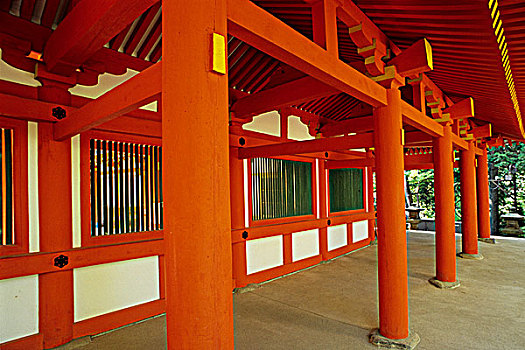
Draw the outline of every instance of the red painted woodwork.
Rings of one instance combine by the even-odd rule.
[[[14,226],[13,226],[15,237],[14,236],[15,244],[13,245],[0,246],[0,257],[25,253],[27,253],[29,248],[28,235],[29,230],[28,209],[28,174],[27,170],[28,156],[27,122],[6,118],[0,117],[0,128],[7,128],[12,129],[14,134],[13,145],[13,180],[14,200],[13,204],[14,208]]]
[[[320,47],[248,0],[228,0],[228,32],[247,43],[258,48],[267,54],[308,74],[312,77],[343,92],[347,93],[371,105],[380,106],[386,103],[385,93],[384,89],[353,68],[343,63]]]
[[[436,217],[435,215],[436,229],[435,239],[436,259],[436,278],[441,281],[446,282],[456,282],[456,252],[455,229],[455,201],[454,186],[453,163],[454,159],[451,136],[452,131],[450,126],[444,126],[444,136],[435,138],[433,142],[434,168],[434,182]]]
[[[365,116],[363,117],[358,117],[350,119],[335,123],[327,124],[321,127],[320,131],[324,137],[328,137],[332,136],[345,134],[350,133],[361,133],[366,132],[373,131],[373,120],[372,116]]]
[[[102,264],[151,256],[164,254],[164,245],[162,240],[158,239],[148,241],[125,243],[118,245],[111,245],[92,247],[78,248],[53,252],[47,252],[27,254],[14,257],[2,258],[2,270],[0,270],[0,279],[5,279],[37,274],[65,271],[92,265]],[[69,257],[69,264],[60,269],[56,267],[52,264],[53,259],[61,254],[65,255]]]
[[[432,55],[432,50],[429,42],[425,39],[420,39],[406,49],[400,54],[388,62],[389,65],[394,65],[398,73],[403,76],[417,76],[418,74],[427,72],[433,70]]]
[[[393,339],[403,339],[409,335],[408,320],[408,290],[406,224],[404,206],[404,170],[403,147],[401,143],[402,117],[402,112],[400,92],[396,89],[388,89],[387,94],[388,103],[386,107],[377,108],[374,112],[374,124],[376,172],[377,214],[377,223],[379,304],[379,331],[383,336]]]
[[[312,3],[312,21],[313,41],[323,48],[328,52],[336,56],[338,52],[338,38],[337,33],[336,10],[337,6],[335,0],[320,0]]]
[[[38,165],[39,216],[40,230],[40,252],[49,252],[72,249],[72,235],[71,182],[71,146],[70,141],[54,142],[52,124],[41,122],[38,128]],[[43,342],[44,348],[56,347],[72,340],[73,306],[73,273],[71,270],[39,275],[39,328],[43,336]]]
[[[478,233],[477,220],[476,177],[474,146],[472,142],[468,142],[469,147],[468,150],[462,151],[460,153],[460,177],[461,187],[462,239],[462,252],[468,254],[478,254]]]
[[[246,147],[239,149],[239,158],[243,159],[261,157],[272,157],[286,155],[341,150],[346,150],[354,148],[369,147],[373,146],[373,133],[365,133],[361,134],[348,136],[301,141],[294,141],[277,144],[273,144],[264,146]]]
[[[438,123],[432,119],[426,116],[425,113],[418,110],[406,102],[402,100],[401,105],[403,119],[403,123],[407,124],[434,137],[441,136],[443,135],[443,127]]]
[[[118,86],[96,99],[88,103],[72,113],[67,118],[56,123],[55,127],[54,136],[56,140],[63,140],[102,124],[156,100],[161,90],[161,85],[162,67],[160,62]]]
[[[73,334],[74,338],[97,334],[130,324],[151,317],[161,314],[166,311],[166,301],[162,299],[157,300],[105,314],[77,322],[73,324]]]
[[[477,157],[476,181],[477,185],[477,198],[478,220],[478,233],[480,238],[490,238],[491,231],[490,222],[489,188],[488,173],[488,156],[486,147],[483,147],[481,155]]]
[[[281,108],[299,104],[306,101],[317,98],[331,95],[339,93],[339,91],[310,77],[306,77],[266,90],[264,90],[256,94],[249,95],[236,101],[231,108],[237,118],[248,118],[266,112],[273,110],[277,110]]]
[[[43,58],[47,66],[48,70],[68,76],[72,74],[77,69],[116,34],[123,29],[150,6],[157,2],[157,0],[136,0],[123,2],[118,0],[105,1],[101,0],[87,3],[79,2],[58,26],[48,39],[43,52]]]
[[[18,350],[37,349],[41,349],[43,346],[43,337],[41,333],[36,334],[28,336],[7,342],[1,344],[3,350]]]
[[[163,177],[167,182],[164,186],[164,225],[166,245],[166,259],[167,336],[169,348],[222,349],[233,349],[232,262],[229,172],[228,159],[229,142],[228,135],[228,76],[211,72],[211,48],[212,32],[226,36],[226,1],[215,1],[208,0],[196,2],[164,2],[162,22],[163,30],[162,60],[163,68],[162,93],[163,127]],[[206,125],[196,129],[195,125]]]

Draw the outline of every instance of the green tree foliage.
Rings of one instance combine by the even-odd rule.
[[[499,205],[499,213],[504,214],[516,211],[514,203],[514,179],[516,181],[517,202],[518,206],[517,210],[521,215],[525,206],[525,144],[521,143],[506,143],[505,146],[489,149],[489,166],[494,168],[494,176],[490,179],[491,185],[491,189],[498,191]]]

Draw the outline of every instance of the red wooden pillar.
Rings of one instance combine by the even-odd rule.
[[[374,145],[375,149],[376,181],[378,229],[377,235],[378,247],[379,320],[379,331],[382,336],[392,339],[400,339],[407,338],[409,334],[408,295],[407,246],[404,198],[404,155],[402,141],[402,123],[400,90],[396,89],[387,89],[387,95],[388,105],[374,110]]]
[[[461,151],[460,156],[460,165],[461,199],[462,227],[462,251],[459,255],[460,257],[469,258],[482,258],[478,251],[477,226],[476,176],[475,157],[473,141],[470,141],[468,150]]]
[[[482,144],[483,154],[477,157],[477,170],[476,174],[477,186],[478,220],[478,228],[479,238],[484,239],[490,239],[491,228],[490,225],[490,216],[489,193],[488,168],[488,158],[486,146]]]
[[[72,249],[72,220],[71,197],[71,144],[69,139],[61,142],[54,141],[53,132],[53,127],[51,123],[40,122],[38,126],[38,172],[40,252],[52,252]],[[73,270],[42,274],[39,275],[39,329],[43,337],[43,345],[45,349],[52,348],[67,343],[73,339]],[[70,105],[69,85],[54,81],[49,76],[45,78],[38,76],[39,81],[44,85],[38,88],[38,95],[40,100],[65,105]]]
[[[455,229],[455,203],[453,165],[454,161],[452,141],[451,137],[452,133],[450,124],[444,127],[444,136],[433,139],[435,205],[436,217],[436,231],[435,238],[436,260],[436,278],[429,281],[440,288],[454,288],[460,284],[456,281],[456,252]]]
[[[326,177],[326,161],[323,159],[319,159],[319,205],[320,211],[319,215],[320,219],[324,219],[326,224],[328,215],[327,190],[328,192]],[[320,240],[320,251],[322,255],[322,260],[329,260],[330,258],[328,254],[328,244],[327,227],[326,226],[319,228]]]
[[[244,175],[243,160],[237,158],[237,148],[230,148],[230,190],[231,212],[231,229],[240,229],[245,228],[244,213]],[[243,287],[247,285],[246,278],[247,271],[246,264],[246,240],[232,245],[232,260],[233,278],[235,283],[235,287]]]
[[[368,204],[367,209],[370,213],[375,211],[374,202],[374,190],[373,177],[374,167],[366,167],[367,175],[367,202]],[[368,221],[369,238],[373,241],[375,238],[375,219]],[[371,150],[367,148],[366,153],[366,159],[373,159]]]
[[[173,349],[233,349],[232,264],[230,209],[228,115],[228,75],[212,71],[212,62],[225,63],[225,41],[222,48],[212,45],[212,33],[218,33],[226,39],[226,0],[203,0],[179,2],[168,1],[163,4],[162,28],[163,32],[162,122],[163,148],[165,215],[167,326],[168,348]]]

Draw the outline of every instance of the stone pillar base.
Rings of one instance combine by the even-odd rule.
[[[478,253],[479,254],[470,254],[462,252],[461,252],[456,255],[459,257],[465,259],[482,260],[483,258],[482,254]]]
[[[436,277],[432,277],[434,278],[429,279],[429,283],[433,285],[438,288],[443,289],[454,289],[460,286],[460,282],[457,280],[453,282],[447,282],[438,280]]]
[[[411,350],[415,348],[420,342],[420,338],[418,334],[412,331],[410,332],[408,337],[403,339],[393,339],[387,338],[381,335],[379,329],[375,328],[377,329],[373,329],[369,335],[369,342],[381,348],[386,349],[406,349]]]
[[[496,240],[493,238],[478,238],[478,241],[490,244],[496,244]]]

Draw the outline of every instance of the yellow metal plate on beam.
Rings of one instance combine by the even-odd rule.
[[[222,74],[226,74],[226,50],[225,37],[222,35],[217,33],[213,33],[213,51],[212,70],[218,73]]]

